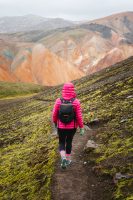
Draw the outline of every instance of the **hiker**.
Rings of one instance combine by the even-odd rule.
[[[76,97],[74,86],[72,83],[65,83],[62,90],[62,98],[57,98],[56,100],[52,114],[52,120],[55,125],[56,128],[57,126],[57,130],[59,138],[59,148],[61,159],[61,166],[63,169],[67,167],[71,162],[71,158],[72,142],[75,132],[76,134],[76,130],[79,126],[80,130],[80,135],[83,135],[84,133],[83,122],[81,108],[79,100]]]

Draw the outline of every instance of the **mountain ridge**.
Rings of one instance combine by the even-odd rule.
[[[26,65],[32,67],[32,53],[34,46],[41,44],[44,48],[48,50],[52,60],[49,60],[49,55],[47,58],[44,53],[45,60],[44,62],[50,73],[52,67],[53,73],[57,74],[56,73],[56,69],[58,65],[61,67],[61,71],[65,74],[65,68],[68,69],[67,74],[68,80],[74,80],[77,76],[72,78],[71,74],[71,70],[77,70],[77,74],[87,75],[98,71],[116,63],[129,57],[133,55],[133,12],[125,12],[106,17],[92,22],[75,25],[74,26],[62,27],[51,30],[35,30],[23,32],[19,32],[10,34],[0,34],[0,65],[1,71],[0,80],[4,80],[4,76],[6,81],[10,80],[15,81],[35,81],[36,79],[32,77],[33,75],[28,67],[24,73],[20,73],[25,69]],[[45,72],[42,57],[37,63],[36,67]],[[55,76],[55,81],[51,80],[55,84],[61,84],[56,80],[62,80],[62,78],[59,74],[60,78]],[[17,76],[19,71],[19,78],[16,77],[16,71],[13,66],[17,65]],[[48,80],[50,78],[50,74],[47,74],[47,83],[52,84]],[[46,82],[40,78],[41,80],[38,84],[43,84]],[[35,56],[34,61],[39,59]],[[42,77],[41,70],[40,72],[40,77]],[[20,77],[21,74],[24,77]],[[61,19],[56,19],[57,21]],[[46,64],[46,62],[51,64]],[[64,78],[64,83],[66,80]],[[44,73],[43,77],[45,77]],[[70,66],[72,67],[65,67]]]
[[[58,28],[66,27],[74,25],[74,23],[68,20],[67,20],[60,18],[47,18],[36,15],[34,15],[30,14],[30,15],[19,16],[5,17],[1,17],[0,20],[0,33],[15,33],[25,31],[41,30],[45,29],[48,30],[52,30]]]

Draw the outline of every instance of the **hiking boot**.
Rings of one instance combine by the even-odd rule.
[[[61,167],[62,169],[66,169],[67,165],[67,161],[64,157],[61,161]]]
[[[70,165],[72,161],[70,160],[66,160],[66,164],[67,166]]]

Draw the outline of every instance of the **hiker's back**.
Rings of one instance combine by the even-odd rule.
[[[74,89],[74,85],[71,83],[65,83],[62,90],[62,98],[58,98],[55,103],[53,111],[53,122],[57,124],[58,128],[65,129],[73,129],[78,127],[78,125],[81,129],[83,126],[83,122],[81,109],[79,100],[76,98],[76,94]],[[61,103],[62,105],[62,100],[60,99],[64,99],[65,102],[72,100],[72,102],[67,104],[69,104],[69,106],[68,106],[70,110],[68,111],[72,112],[72,108],[75,113],[75,118],[74,120],[72,115],[71,118],[72,119],[68,121],[68,123],[63,122],[63,120],[61,120],[59,116],[60,109]],[[72,104],[72,107],[71,106],[70,104]],[[68,114],[67,112],[66,115]]]
[[[60,120],[59,115],[60,107],[62,104],[61,100],[59,97],[56,101],[56,103],[57,107],[56,105],[57,112],[56,110],[57,114],[58,112],[57,119],[58,128],[65,129],[71,129],[76,128],[81,124],[83,123],[81,119],[80,118],[82,117],[81,112],[80,103],[78,99],[76,97],[72,103],[73,108],[75,113],[75,119],[73,119],[68,123],[66,123]]]
[[[64,98],[60,98],[61,102],[61,104],[59,108],[59,112],[58,117],[60,121],[66,125],[73,121],[74,120],[75,122],[76,118],[75,109],[73,105],[74,104],[72,104],[75,99],[76,98],[73,98],[69,100],[65,100]]]

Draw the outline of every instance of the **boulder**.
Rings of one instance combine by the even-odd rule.
[[[92,151],[96,149],[98,147],[98,143],[97,145],[94,140],[88,140],[87,144],[85,145],[84,150],[88,151]]]

